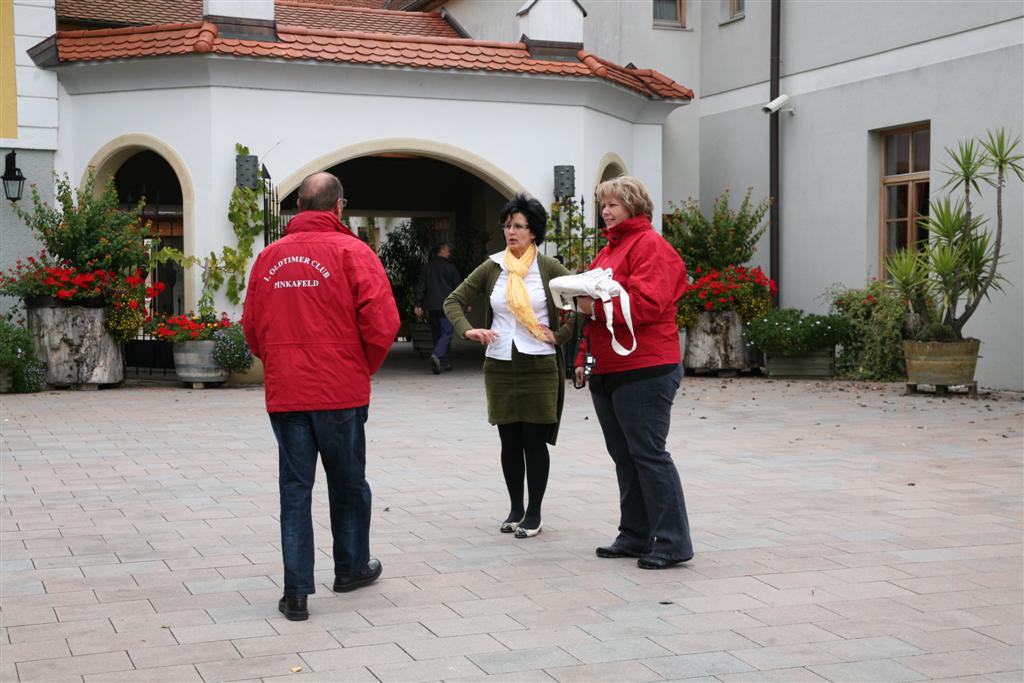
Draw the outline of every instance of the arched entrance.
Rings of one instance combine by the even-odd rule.
[[[88,166],[96,168],[94,192],[98,192],[113,177],[122,207],[133,208],[144,198],[143,218],[153,223],[162,245],[176,248],[187,254],[194,253],[194,216],[195,194],[191,179],[182,158],[168,145],[160,139],[145,134],[132,134],[115,138],[99,149],[93,156]],[[194,307],[195,294],[192,282],[174,263],[168,263],[155,274],[156,278],[165,283],[167,290],[156,300],[156,311],[167,314],[181,313]]]
[[[419,140],[393,139],[360,144],[336,151],[304,166],[280,183],[282,222],[295,215],[298,184],[310,173],[326,171],[338,177],[344,186],[346,199],[345,222],[381,254],[392,281],[403,322],[403,337],[408,336],[413,322],[415,274],[440,242],[447,242],[452,248],[452,261],[464,276],[483,261],[486,255],[504,248],[504,238],[498,227],[498,216],[503,205],[514,193],[524,191],[521,185],[505,172],[471,153],[441,143]],[[483,305],[475,305],[473,315],[482,315]],[[406,265],[395,266],[396,259],[408,261]]]
[[[593,187],[595,195],[594,209],[595,213],[595,223],[600,230],[606,226],[601,215],[601,208],[596,196],[596,189],[599,184],[606,181],[626,174],[626,166],[621,157],[613,152],[609,152],[604,155],[598,164]]]

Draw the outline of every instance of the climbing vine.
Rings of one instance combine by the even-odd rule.
[[[213,251],[205,258],[186,255],[180,250],[169,247],[160,248],[151,254],[151,264],[173,261],[183,268],[198,266],[202,269],[202,287],[197,306],[200,314],[215,313],[214,294],[226,285],[225,295],[231,303],[237,305],[242,302],[242,293],[245,288],[248,264],[253,255],[255,239],[263,231],[263,213],[259,200],[259,190],[236,186],[232,192],[229,203],[228,216],[237,240],[235,248],[224,244],[219,255]],[[249,148],[236,143],[235,150],[238,155],[249,155]]]
[[[239,305],[245,286],[248,264],[253,255],[253,248],[256,237],[263,231],[263,212],[259,200],[259,191],[235,185],[229,203],[228,216],[237,239],[237,244],[234,249],[226,245],[222,249],[220,260],[222,282],[226,282],[226,297],[234,304]],[[249,149],[245,146],[235,143],[236,155],[249,155]]]

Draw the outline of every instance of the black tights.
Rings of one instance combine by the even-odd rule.
[[[517,422],[498,426],[501,443],[501,464],[510,499],[510,513],[507,521],[519,522],[523,518],[523,527],[530,529],[536,528],[541,520],[541,507],[549,475],[550,463],[546,440],[552,425]],[[524,513],[523,500],[523,491],[524,474],[526,479],[529,496],[529,504]]]

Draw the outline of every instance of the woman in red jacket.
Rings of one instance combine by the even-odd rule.
[[[576,361],[577,385],[584,381],[583,359],[588,352],[595,360],[590,379],[590,392],[607,447],[615,464],[620,496],[619,536],[609,545],[596,548],[596,555],[603,558],[636,557],[640,569],[664,569],[692,558],[693,552],[681,481],[676,467],[664,444],[669,431],[672,403],[682,377],[680,345],[675,319],[677,302],[687,286],[685,267],[677,252],[651,227],[652,202],[644,186],[635,178],[623,176],[599,184],[597,192],[608,243],[597,255],[590,268],[612,268],[612,277],[628,292],[636,349],[627,356],[613,351],[604,308],[589,299],[580,299],[580,312],[593,315],[593,323],[586,326],[584,347]],[[627,347],[633,343],[616,296],[613,300],[613,327],[616,338]]]

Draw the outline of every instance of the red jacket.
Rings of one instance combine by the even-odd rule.
[[[399,318],[389,281],[376,254],[340,222],[336,216],[329,212],[302,211],[288,223],[285,237],[267,246],[259,255],[252,268],[243,312],[243,329],[252,352],[264,362],[267,412],[344,409],[369,404],[371,375],[377,371],[385,359],[399,326]]]
[[[612,277],[628,291],[637,349],[627,356],[621,356],[613,351],[603,306],[599,300],[594,307],[595,319],[586,326],[586,338],[583,347],[590,350],[595,359],[594,374],[607,374],[660,365],[679,363],[681,359],[679,335],[676,323],[677,302],[687,287],[687,278],[684,263],[673,247],[654,230],[646,217],[638,216],[624,221],[602,232],[609,241],[591,263],[590,268],[612,268]],[[616,296],[613,300],[613,325],[617,340],[627,348],[632,347],[632,339],[621,315],[619,301]],[[583,365],[582,352],[576,361],[575,366]]]

